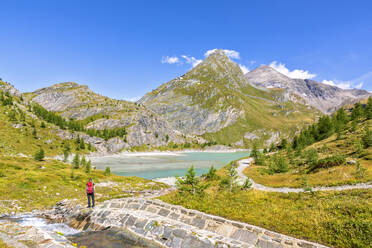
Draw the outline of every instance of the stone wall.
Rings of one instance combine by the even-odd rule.
[[[326,246],[306,241],[297,239],[248,224],[230,220],[177,206],[168,204],[158,200],[154,200],[139,198],[126,198],[107,201],[89,212],[77,211],[72,214],[73,218],[71,222],[75,228],[92,230],[99,230],[110,227],[119,228],[124,228],[140,236],[145,239],[151,240],[161,247],[179,247],[183,248],[194,247],[253,247],[270,248],[291,247],[314,248]]]

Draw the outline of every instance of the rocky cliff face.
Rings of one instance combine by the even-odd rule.
[[[290,78],[280,73],[274,69],[268,66],[261,66],[256,69],[249,72],[245,76],[248,82],[256,87],[269,89],[278,88],[283,89],[289,93],[296,95],[305,103],[316,108],[324,113],[329,114],[347,103],[359,101],[372,95],[364,90],[351,89],[349,90],[344,90],[337,87],[324,84],[312,80],[294,79]],[[295,101],[295,98],[291,99]]]
[[[112,139],[106,142],[103,140],[95,137],[90,139],[88,135],[81,135],[82,138],[96,147],[98,151],[105,153],[112,153],[132,147],[144,145],[155,146],[161,146],[166,145],[170,142],[179,143],[184,143],[185,141],[181,134],[171,128],[167,122],[153,112],[138,104],[126,101],[116,100],[96,94],[84,85],[69,82],[67,83],[61,83],[26,94],[28,99],[39,104],[48,110],[60,113],[64,117],[87,121],[86,128],[92,128],[98,130],[120,128],[125,127],[128,133],[125,142],[121,139]],[[68,135],[64,134],[65,138],[75,138]],[[90,120],[85,119],[90,117]]]

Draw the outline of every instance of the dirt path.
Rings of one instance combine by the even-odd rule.
[[[330,186],[331,187],[320,186],[316,187],[312,187],[312,191],[338,191],[354,189],[372,189],[372,184],[366,183],[357,183],[359,184],[352,185]],[[269,187],[257,183],[250,179],[250,180],[252,184],[252,188],[258,190],[270,192],[276,192],[287,193],[292,192],[297,193],[306,191],[302,188],[298,188],[280,187],[279,188]],[[243,184],[244,182],[247,178],[248,177],[244,175],[243,171],[253,162],[253,158],[249,158],[247,159],[243,159],[239,161],[238,162],[237,172],[239,177],[238,180],[239,184]]]

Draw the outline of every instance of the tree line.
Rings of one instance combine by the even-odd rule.
[[[28,108],[36,115],[44,120],[57,126],[61,129],[66,130],[84,132],[91,136],[99,137],[105,139],[106,141],[111,138],[116,137],[122,137],[126,141],[125,137],[127,133],[125,128],[105,129],[101,130],[93,129],[86,129],[84,125],[84,121],[75,120],[71,119],[68,120],[57,114],[51,111],[46,110],[45,108],[38,104],[33,104]]]

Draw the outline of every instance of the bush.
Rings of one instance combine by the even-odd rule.
[[[318,160],[318,162],[311,167],[310,166],[309,172],[311,172],[315,170],[315,169],[324,168],[328,168],[341,165],[345,163],[345,156],[339,155],[336,155],[328,157]]]
[[[317,164],[318,160],[318,153],[316,149],[312,148],[313,149],[309,149],[306,153],[306,163],[310,165],[314,165]]]
[[[251,188],[252,186],[252,184],[249,178],[247,178],[242,186],[242,190],[247,190]]]
[[[273,161],[269,164],[269,171],[272,173],[283,173],[288,171],[289,170],[287,161],[286,160],[282,155],[276,155],[273,157]]]
[[[264,154],[258,153],[255,159],[255,164],[258,165],[265,165],[265,160],[266,158]]]

